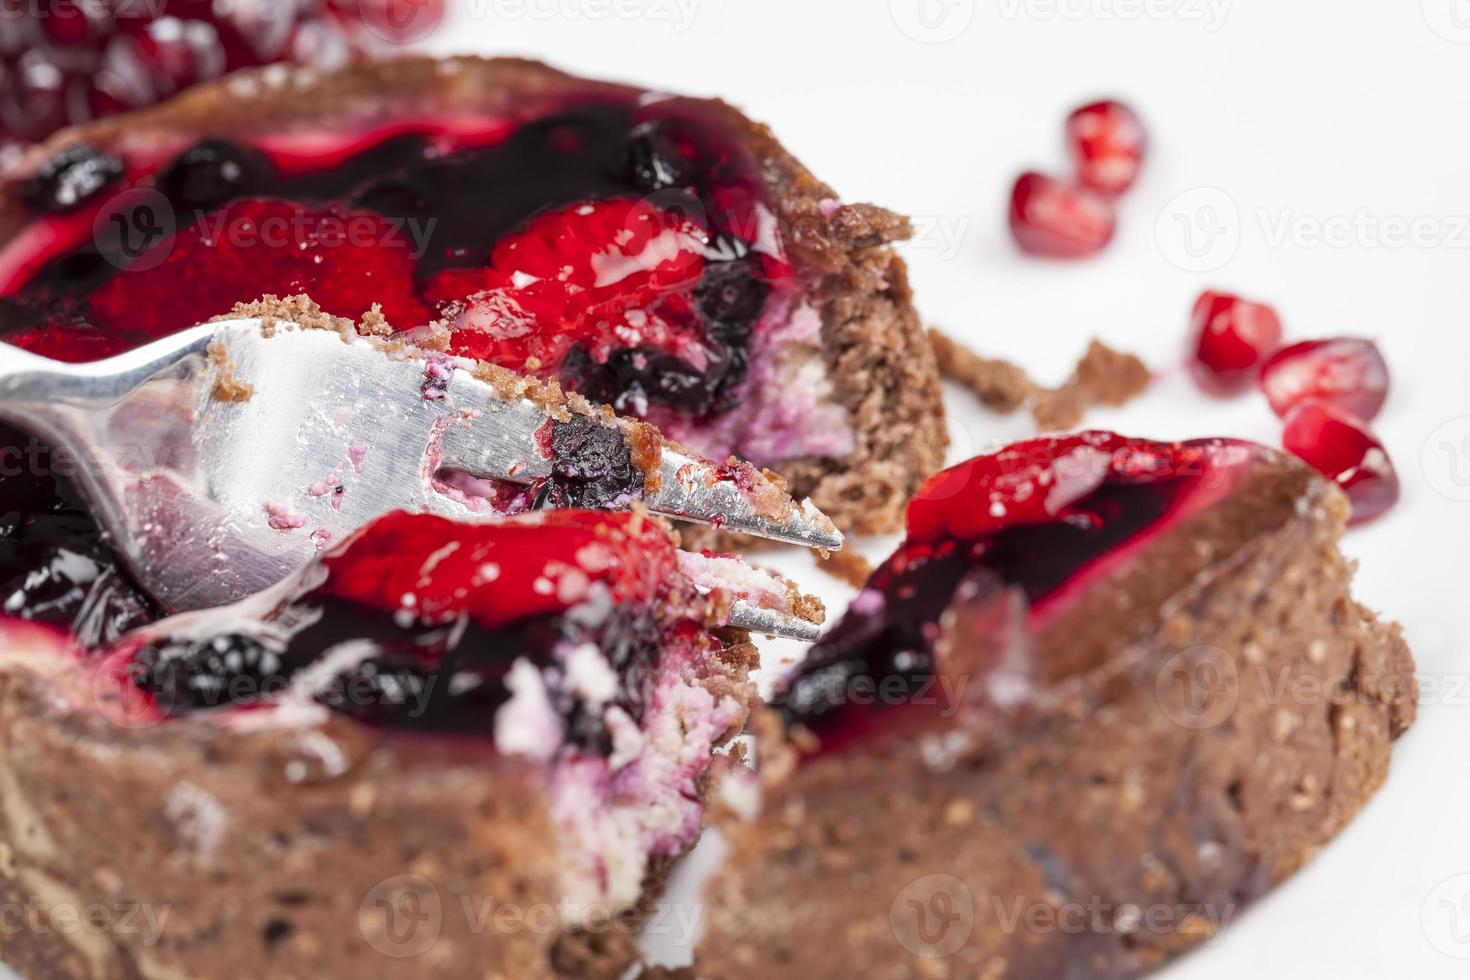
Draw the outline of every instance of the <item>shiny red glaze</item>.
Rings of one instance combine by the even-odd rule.
[[[1246,300],[1235,295],[1206,291],[1196,300],[1191,319],[1192,355],[1190,366],[1195,378],[1204,389],[1216,394],[1230,394],[1245,389],[1255,377],[1260,367],[1280,346],[1282,335],[1281,321],[1271,306]]]
[[[572,347],[582,343],[600,363],[616,348],[628,345],[619,336],[637,330],[640,345],[676,354],[696,344],[696,315],[692,294],[705,270],[709,236],[703,227],[684,216],[640,200],[612,200],[577,205],[536,218],[525,229],[497,242],[487,268],[450,270],[432,278],[424,291],[428,300],[448,305],[462,301],[462,309],[449,318],[454,353],[491,361],[521,371],[528,359],[545,364],[561,364]]]
[[[330,550],[322,559],[327,579],[310,597],[329,597],[388,613],[402,611],[423,622],[439,622],[465,616],[487,629],[498,629],[535,616],[562,612],[588,599],[592,583],[605,583],[615,604],[649,604],[657,598],[676,571],[676,550],[657,524],[633,515],[551,510],[543,514],[502,523],[468,525],[429,515],[390,514]]]
[[[1397,502],[1401,493],[1400,480],[1383,444],[1369,432],[1363,422],[1322,401],[1306,400],[1296,405],[1285,417],[1283,446],[1335,482],[1345,491],[1352,505],[1352,523],[1360,523],[1381,515]]]
[[[1065,183],[1037,172],[1026,172],[1018,178],[1012,190],[1009,212],[1009,224],[1013,237],[1022,250],[1033,255],[1060,258],[1080,258],[1096,254],[1111,241],[1116,229],[1116,220],[1112,202],[1106,197],[1079,185]]]
[[[90,317],[102,323],[128,323],[132,331],[153,338],[167,336],[183,324],[205,322],[239,302],[248,302],[265,294],[308,293],[326,312],[357,319],[377,302],[391,323],[425,323],[430,313],[413,294],[414,245],[401,227],[369,212],[311,208],[276,200],[247,200],[231,205],[155,246],[135,263],[142,268],[125,270],[102,285],[90,298]]]
[[[1388,367],[1377,345],[1371,341],[1357,338],[1333,338],[1298,343],[1279,350],[1262,366],[1259,383],[1276,414],[1285,417],[1294,406],[1308,398],[1324,402],[1365,422],[1375,418],[1387,399],[1390,381]]]
[[[1066,121],[1066,139],[1068,151],[1074,163],[1078,179],[1085,185],[1107,194],[1117,195],[1129,189],[1136,180],[1141,169],[1146,147],[1146,136],[1141,121],[1131,108],[1117,101],[1105,100],[1086,105],[1074,111]]]

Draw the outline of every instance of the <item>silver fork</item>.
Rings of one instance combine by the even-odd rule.
[[[437,470],[526,484],[552,473],[542,433],[550,417],[545,408],[523,397],[506,397],[470,373],[467,362],[392,356],[378,343],[329,331],[240,319],[200,326],[119,357],[83,366],[55,363],[0,343],[0,416],[36,433],[63,454],[95,508],[100,523],[145,589],[170,613],[231,604],[277,584],[306,565],[319,551],[385,513],[399,509],[473,520],[474,498],[447,493],[433,477]],[[840,550],[843,536],[811,503],[784,499],[784,511],[773,519],[711,462],[664,446],[661,487],[642,501],[650,510],[667,516],[824,550]],[[738,599],[730,623],[768,634],[815,640],[817,628],[770,604]]]

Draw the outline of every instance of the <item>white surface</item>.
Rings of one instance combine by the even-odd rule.
[[[1047,379],[1061,379],[1092,335],[1138,352],[1166,373],[1178,360],[1189,304],[1203,286],[1229,287],[1276,303],[1293,338],[1356,332],[1380,338],[1394,373],[1395,391],[1377,425],[1405,480],[1405,500],[1391,516],[1350,536],[1345,547],[1362,560],[1358,596],[1404,624],[1428,688],[1419,723],[1397,748],[1390,784],[1345,833],[1303,872],[1234,922],[1223,938],[1162,973],[1169,980],[1233,980],[1238,977],[1447,978],[1470,974],[1470,668],[1467,664],[1470,501],[1470,431],[1470,131],[1469,44],[1470,13],[1461,0],[1344,0],[810,0],[468,0],[434,49],[529,55],[575,71],[727,99],[772,125],[785,144],[850,201],[870,200],[919,217],[923,238],[906,249],[923,314],[988,352],[1013,358]],[[1154,141],[1146,175],[1123,203],[1118,241],[1096,262],[1051,265],[1016,255],[1003,228],[1008,184],[1022,167],[1062,168],[1061,120],[1074,104],[1108,93],[1123,96],[1142,112]],[[1272,442],[1279,430],[1262,398],[1212,402],[1174,370],[1144,398],[1120,412],[1097,412],[1089,422],[1147,436],[1239,435]],[[1029,432],[1025,418],[996,419],[950,392],[957,458]],[[1193,273],[1170,208],[1203,223],[1212,204],[1228,232],[1199,260],[1211,269]],[[930,3],[942,44],[925,43],[903,32],[919,2]],[[838,600],[843,591],[797,555],[784,568]],[[1418,243],[1387,244],[1395,225],[1422,219]],[[1348,233],[1330,246],[1300,235],[1322,226]],[[1299,235],[1275,234],[1285,219]]]
[[[1470,975],[1470,877],[1470,832],[1470,668],[1467,663],[1470,508],[1440,490],[1470,498],[1470,442],[1451,455],[1439,447],[1470,435],[1470,94],[1464,70],[1470,63],[1470,43],[1470,5],[1456,0],[1243,0],[941,0],[834,2],[693,0],[691,20],[679,22],[675,0],[628,0],[638,18],[575,16],[576,0],[470,5],[438,48],[542,57],[570,70],[728,99],[772,126],[786,145],[850,201],[870,200],[919,217],[925,237],[907,248],[922,313],[956,335],[1059,381],[1094,334],[1141,354],[1161,370],[1177,364],[1189,306],[1201,287],[1221,286],[1273,301],[1293,338],[1356,332],[1380,338],[1394,374],[1395,390],[1377,425],[1405,480],[1405,500],[1391,516],[1351,535],[1344,546],[1363,562],[1357,589],[1362,600],[1403,622],[1429,688],[1419,724],[1398,746],[1390,784],[1345,833],[1303,872],[1234,922],[1223,939],[1163,973],[1170,980],[1223,980],[1241,977],[1446,978]],[[1124,96],[1144,115],[1154,142],[1145,177],[1122,204],[1120,236],[1104,257],[1082,264],[1048,264],[1017,256],[1004,229],[1004,205],[1011,180],[1023,167],[1062,168],[1060,129],[1066,111],[1092,96]],[[1210,401],[1175,371],[1123,412],[1095,412],[1089,422],[1148,436],[1236,435],[1274,442],[1280,431],[1262,398]],[[951,391],[957,458],[1029,430],[1023,418],[996,420]],[[1224,235],[1191,266],[1172,211],[1194,218],[1197,234],[1220,202]],[[924,1],[948,43],[926,44],[903,33]],[[785,567],[839,599],[841,592],[797,555]],[[1395,226],[1418,220],[1420,241],[1394,245]]]

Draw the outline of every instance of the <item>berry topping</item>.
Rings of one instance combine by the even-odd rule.
[[[664,525],[642,516],[559,511],[492,524],[464,525],[428,515],[389,514],[330,550],[300,579],[304,584],[253,637],[230,633],[203,639],[177,637],[143,641],[131,650],[126,676],[154,697],[158,711],[171,715],[249,705],[305,695],[334,710],[376,724],[481,734],[494,733],[498,711],[531,672],[571,744],[605,755],[613,749],[603,710],[613,706],[635,722],[642,718],[658,667],[668,650],[718,649],[704,627],[709,609],[678,570],[676,552]]]
[[[1084,184],[1103,193],[1116,195],[1128,190],[1135,181],[1141,168],[1146,142],[1143,126],[1137,116],[1127,105],[1114,101],[1100,101],[1077,109],[1068,118],[1066,124],[1066,138],[1068,150],[1074,162],[1078,178]]]
[[[223,635],[201,640],[176,640],[140,648],[135,655],[131,668],[131,678],[137,686],[153,695],[158,706],[167,713],[176,714],[197,710],[249,704],[283,692],[288,684],[283,656],[260,639],[241,635]]]
[[[126,169],[123,161],[85,144],[73,144],[61,150],[42,164],[35,174],[22,185],[21,197],[27,207],[38,214],[62,213],[76,209],[122,178]]]
[[[1280,347],[1283,326],[1272,307],[1228,294],[1206,291],[1197,300],[1192,312],[1191,331],[1195,346],[1190,368],[1201,387],[1215,394],[1228,394],[1243,390],[1255,378],[1260,366]]]
[[[1087,188],[1062,182],[1036,172],[1027,172],[1017,179],[1012,191],[1009,213],[1009,223],[1014,238],[1023,251],[1036,255],[1061,258],[1080,258],[1096,254],[1112,240],[1116,223],[1112,201]]]
[[[204,322],[235,305],[268,294],[308,293],[326,312],[357,318],[378,302],[391,322],[417,324],[428,321],[428,313],[412,293],[414,240],[401,225],[367,212],[315,211],[282,201],[247,200],[205,217],[175,238],[161,242],[138,259],[139,271],[126,271],[106,283],[91,296],[90,313],[94,323],[123,325],[152,337],[166,336],[181,325]]]
[[[621,432],[587,416],[575,415],[569,422],[552,424],[551,449],[554,456],[553,475],[534,491],[536,509],[553,508],[614,509],[642,498],[646,477],[634,464],[631,451]]]
[[[636,186],[650,193],[686,185],[691,179],[692,167],[686,153],[658,123],[644,123],[634,128],[629,135],[626,164],[630,175]]]
[[[1104,579],[1147,542],[1226,497],[1262,457],[1263,449],[1250,443],[1218,439],[1169,444],[1130,439],[1110,433],[1088,432],[1064,437],[1029,440],[954,467],[931,480],[910,506],[908,539],[872,577],[847,614],[809,656],[776,704],[789,722],[805,725],[823,735],[824,745],[839,744],[871,726],[872,691],[884,692],[877,705],[932,705],[945,695],[934,656],[942,618],[957,600],[990,610],[1006,628],[1035,628],[1080,599],[1092,582]],[[1008,596],[1013,588],[1025,604],[1025,622],[1018,624]]]
[[[1371,341],[1352,338],[1335,338],[1298,343],[1280,350],[1265,363],[1260,373],[1260,385],[1276,414],[1285,417],[1294,406],[1308,398],[1326,403],[1363,421],[1372,421],[1387,399],[1389,380],[1387,365],[1376,344]]]
[[[447,304],[455,353],[493,361],[520,370],[530,358],[544,365],[560,364],[572,346],[581,344],[601,363],[617,347],[642,346],[676,350],[684,338],[677,333],[681,322],[689,320],[690,303],[678,290],[692,290],[703,272],[706,231],[681,215],[638,201],[618,200],[577,205],[536,218],[524,231],[502,239],[494,249],[488,269],[446,272],[430,282],[427,295]]]
[[[158,178],[158,187],[177,208],[186,211],[208,211],[233,201],[268,189],[273,179],[272,164],[262,152],[222,139],[207,139],[179,155]]]
[[[522,116],[478,122],[410,115],[365,131],[260,132],[258,143],[212,136],[183,144],[175,156],[150,158],[141,139],[129,151],[130,172],[112,177],[111,157],[66,157],[36,174],[30,184],[71,205],[104,175],[118,191],[157,191],[172,207],[124,213],[125,241],[97,240],[91,213],[38,215],[6,250],[12,277],[0,283],[0,340],[74,363],[106,358],[230,311],[237,302],[304,293],[329,313],[358,319],[376,304],[389,325],[405,331],[439,319],[450,328],[450,353],[469,355],[552,380],[628,414],[646,415],[698,448],[721,455],[746,449],[741,428],[720,425],[742,403],[751,351],[759,348],[764,315],[795,288],[754,162],[720,117],[676,99],[646,105],[633,90],[600,87],[564,101],[527,99]],[[636,497],[644,480],[604,432],[556,433],[581,444],[581,454],[528,497],[518,488],[507,502],[522,508],[579,503],[598,507]],[[252,49],[271,52],[296,43],[289,16],[232,9],[228,15]],[[94,537],[98,579],[122,580],[111,546]],[[27,566],[13,543],[0,537],[0,569]],[[162,32],[157,55],[188,68],[164,48],[194,28]],[[0,28],[32,29],[29,21],[0,18]],[[698,443],[707,431],[716,448]]]
[[[1286,413],[1283,443],[1285,448],[1337,483],[1346,493],[1352,505],[1352,523],[1360,523],[1378,516],[1391,508],[1400,497],[1400,481],[1383,444],[1370,433],[1362,422],[1325,402],[1308,399],[1299,403]]]

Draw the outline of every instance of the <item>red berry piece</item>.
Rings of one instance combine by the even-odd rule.
[[[1264,364],[1260,377],[1260,385],[1276,414],[1284,417],[1296,405],[1306,399],[1322,401],[1363,421],[1372,421],[1387,399],[1389,380],[1387,365],[1376,344],[1371,341],[1353,338],[1334,338],[1294,344],[1279,351]]]
[[[1256,375],[1260,365],[1276,351],[1282,340],[1281,320],[1271,307],[1228,294],[1206,291],[1197,300],[1192,314],[1191,329],[1195,347],[1191,367],[1198,382],[1207,390],[1217,394],[1233,393],[1246,387]]]
[[[1322,401],[1306,400],[1296,405],[1285,417],[1284,447],[1336,482],[1346,493],[1352,505],[1351,523],[1360,523],[1376,517],[1391,508],[1400,497],[1400,481],[1385,448],[1366,428],[1362,422]]]
[[[1009,224],[1014,238],[1023,251],[1036,255],[1061,258],[1080,258],[1095,254],[1109,243],[1116,229],[1116,220],[1112,203],[1105,197],[1083,187],[1062,182],[1037,172],[1026,172],[1016,181],[1012,193],[1009,212]]]
[[[1087,186],[1104,193],[1116,195],[1126,191],[1135,181],[1141,168],[1146,146],[1145,131],[1138,117],[1127,105],[1114,101],[1101,101],[1079,108],[1068,117],[1066,125],[1066,142],[1080,181]]]

